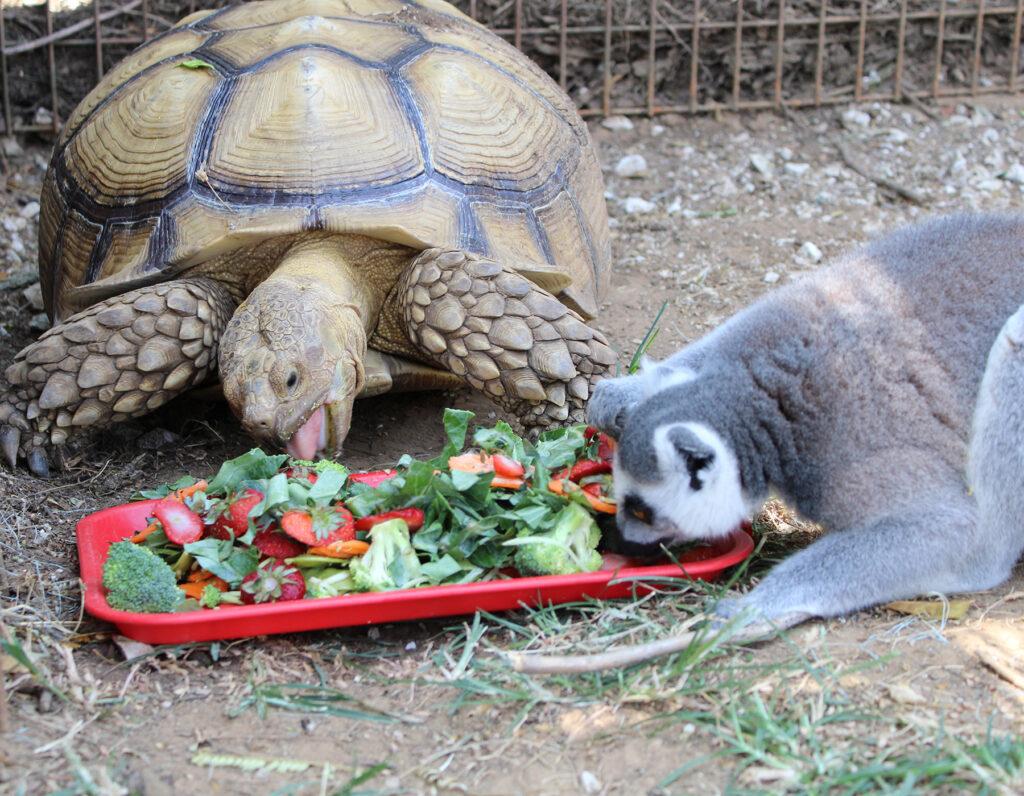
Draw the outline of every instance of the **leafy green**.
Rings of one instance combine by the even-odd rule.
[[[214,69],[213,64],[198,58],[191,58],[180,63],[178,66],[189,69]]]
[[[197,479],[189,475],[184,475],[172,484],[163,484],[153,489],[143,490],[138,490],[130,497],[130,501],[138,501],[150,499],[158,499],[166,497],[174,491],[195,484]]]
[[[191,554],[201,567],[221,578],[232,586],[237,586],[244,577],[255,570],[259,560],[259,551],[255,548],[235,545],[229,540],[221,540],[211,537],[184,545],[185,551]]]
[[[210,482],[206,492],[212,494],[229,494],[235,492],[243,482],[269,479],[276,475],[287,457],[285,454],[269,455],[257,447],[246,453],[223,463],[217,474]]]

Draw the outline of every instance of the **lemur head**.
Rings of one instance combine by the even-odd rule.
[[[686,420],[686,387],[661,391],[634,406],[629,413],[619,438],[615,464],[615,491],[618,504],[617,522],[622,540],[636,549],[726,536],[749,514],[749,503],[743,492],[737,460],[725,439],[706,424]]]

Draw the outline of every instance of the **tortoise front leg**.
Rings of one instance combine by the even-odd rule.
[[[20,352],[5,374],[11,388],[0,396],[0,450],[13,468],[21,454],[34,474],[44,476],[48,473],[47,447],[62,445],[72,433],[143,415],[205,379],[216,369],[218,340],[236,304],[222,284],[206,278],[186,278],[131,291],[92,306],[51,329]]]
[[[402,314],[409,337],[423,355],[456,374],[520,418],[526,427],[542,427],[565,421],[583,422],[586,402],[595,383],[606,375],[616,358],[603,335],[585,324],[580,317],[549,293],[502,264],[462,251],[427,250],[411,264],[388,303]]]

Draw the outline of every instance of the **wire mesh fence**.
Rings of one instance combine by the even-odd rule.
[[[812,106],[849,102],[978,96],[989,93],[1019,93],[1022,87],[1021,40],[1024,0],[591,0],[461,0],[454,4],[532,56],[570,93],[584,115],[685,113]],[[136,46],[167,29],[183,14],[227,3],[185,0],[53,0],[40,4],[27,0],[0,0],[0,80],[3,132],[55,131],[102,74]]]

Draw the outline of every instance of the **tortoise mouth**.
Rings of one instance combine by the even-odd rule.
[[[333,401],[329,399],[315,409],[308,418],[292,435],[285,445],[286,450],[293,459],[310,460],[340,455],[342,446],[348,432],[351,419],[351,405],[346,406],[343,401]]]

